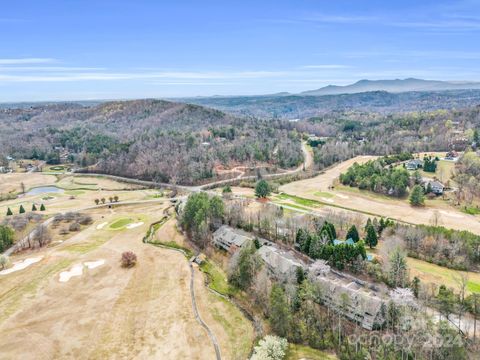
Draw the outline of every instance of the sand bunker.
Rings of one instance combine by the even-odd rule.
[[[88,262],[84,262],[84,265],[89,269],[93,269],[104,264],[105,262],[105,260],[101,259],[102,260]]]
[[[107,225],[108,223],[109,222],[104,222],[102,223],[98,225],[97,225],[96,229],[101,229]]]
[[[322,197],[321,200],[329,203],[334,203],[334,200],[332,199]]]
[[[93,269],[102,265],[105,263],[105,259],[99,259],[101,260],[85,262],[83,264],[79,264],[72,267],[69,271],[65,271],[61,273],[60,274],[59,281],[62,282],[68,282],[72,276],[81,276],[83,273],[83,269],[85,266],[89,269]]]
[[[35,263],[38,262],[43,259],[43,256],[39,257],[29,258],[19,261],[15,262],[12,267],[4,270],[0,271],[0,275],[6,275],[17,271],[22,270]]]
[[[348,199],[349,197],[345,195],[339,194],[337,194],[335,195],[343,199]]]
[[[65,271],[60,273],[59,281],[62,282],[68,282],[72,276],[78,276],[82,275],[83,271],[83,264],[79,264],[74,266],[68,271]]]
[[[140,226],[144,224],[144,222],[139,222],[137,223],[132,223],[127,225],[126,228],[128,229],[132,229]]]

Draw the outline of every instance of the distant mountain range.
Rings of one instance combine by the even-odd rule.
[[[334,111],[362,111],[386,114],[417,111],[428,111],[440,109],[465,108],[480,105],[480,86],[478,89],[425,91],[408,91],[402,92],[372,91],[344,94],[321,95],[317,96],[302,94],[280,95],[276,94],[272,95],[252,96],[191,98],[178,100],[188,103],[192,103],[217,109],[226,112],[263,118],[303,119],[328,113]]]
[[[418,79],[414,78],[409,78],[405,79],[381,80],[361,80],[353,84],[344,86],[330,85],[314,90],[306,91],[299,94],[302,95],[318,96],[327,95],[350,94],[365,92],[376,91],[385,91],[393,93],[409,92],[414,91],[438,91],[455,90],[480,89],[480,82],[456,82]]]

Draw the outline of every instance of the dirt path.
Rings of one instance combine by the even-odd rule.
[[[219,345],[217,340],[214,334],[207,324],[203,320],[200,315],[198,309],[195,294],[195,273],[193,267],[192,262],[189,262],[189,266],[191,271],[190,286],[190,291],[192,303],[192,307],[197,321],[207,332],[209,337],[211,340],[215,350],[216,359],[221,360],[221,354]]]
[[[200,315],[197,305],[197,302],[195,294],[195,273],[192,261],[187,261],[190,269],[190,291],[192,306],[196,321],[204,328],[210,338],[215,350],[216,359],[221,360],[221,354],[219,345],[216,337],[210,327],[205,323]],[[158,245],[167,250],[175,251],[180,253],[184,256],[187,256],[186,252],[181,249],[172,248],[165,246]]]
[[[337,189],[331,189],[330,187],[343,171],[344,173],[354,162],[363,163],[374,158],[370,156],[360,156],[341,163],[322,174],[314,178],[293,182],[280,187],[280,191],[284,192],[288,194],[315,200],[322,202],[325,206],[335,211],[339,206],[353,211],[379,215],[414,224],[431,224],[433,218],[437,218],[439,224],[448,228],[460,230],[467,230],[480,235],[480,222],[477,217],[463,213],[447,205],[438,204],[421,208],[416,208],[411,206],[404,200],[399,200],[392,198],[384,198],[367,193],[363,193],[354,191],[344,191]]]
[[[304,164],[305,170],[309,170],[313,166],[314,162],[314,159],[312,151],[308,148],[305,142],[302,142],[302,151],[304,154],[304,163],[302,164],[302,168]]]

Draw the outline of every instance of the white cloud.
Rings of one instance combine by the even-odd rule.
[[[354,15],[350,16],[331,14],[325,14],[315,13],[317,14],[310,15],[304,18],[304,20],[309,21],[324,23],[333,23],[346,24],[353,23],[351,24],[358,23],[368,23],[379,20],[374,16]]]
[[[39,64],[54,63],[56,59],[48,58],[0,58],[0,65],[9,65],[30,64]]]
[[[14,73],[23,72],[66,72],[87,71],[103,71],[107,68],[97,67],[76,67],[54,66],[2,66],[0,63],[0,71],[7,72],[16,72]]]
[[[319,65],[306,65],[301,67],[304,69],[345,69],[353,67],[348,65],[334,64],[321,64]]]
[[[229,72],[192,72],[188,71],[184,72],[180,71],[158,72],[121,72],[117,73],[103,72],[69,72],[45,74],[10,74],[3,69],[4,73],[0,73],[0,81],[7,82],[63,82],[86,81],[103,81],[124,80],[173,79],[171,80],[180,79],[188,80],[205,79],[253,79],[272,78],[292,75],[296,72],[280,71],[251,71]]]

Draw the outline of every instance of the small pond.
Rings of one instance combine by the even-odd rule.
[[[36,195],[48,193],[62,193],[65,191],[64,190],[54,186],[45,186],[41,187],[37,187],[30,190],[26,193],[27,196],[34,195]]]

